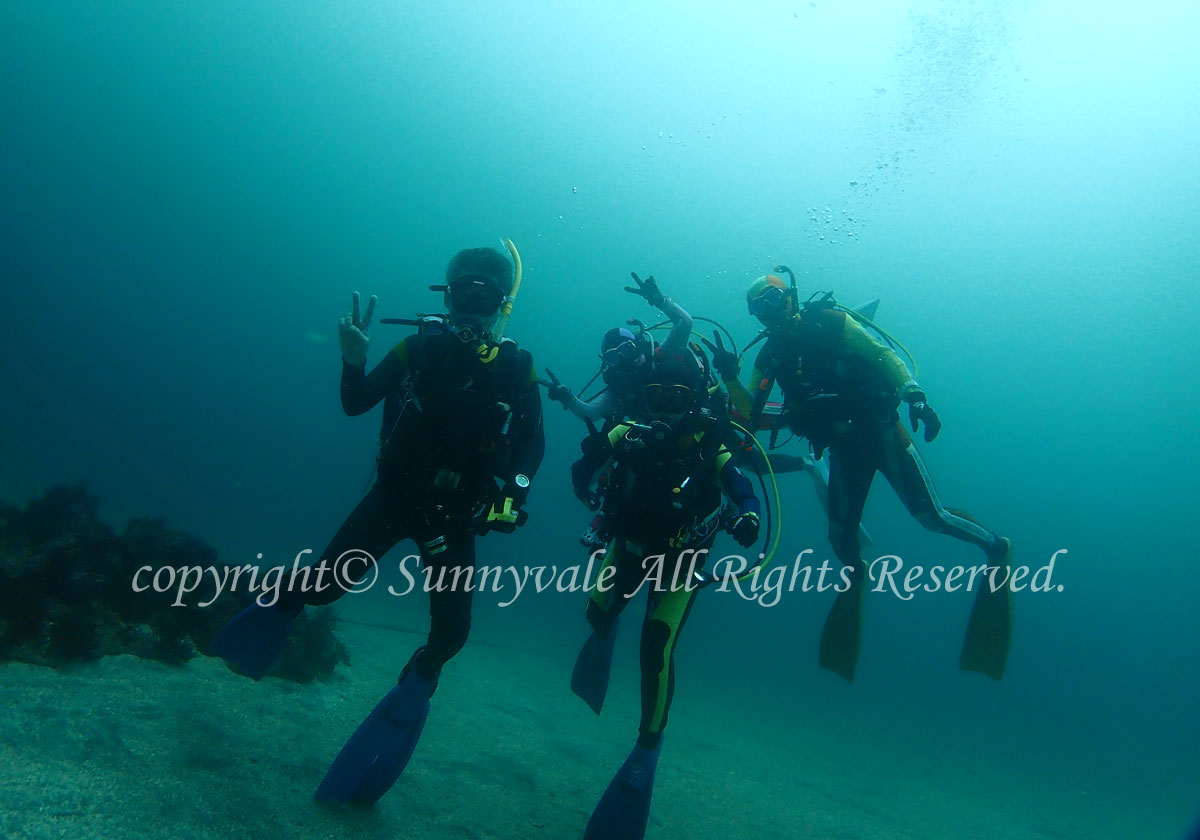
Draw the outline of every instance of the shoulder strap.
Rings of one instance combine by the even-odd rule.
[[[497,366],[498,384],[499,390],[515,392],[534,381],[532,354],[528,351],[520,348],[514,340],[505,338],[501,342],[498,348],[497,357],[493,363]]]

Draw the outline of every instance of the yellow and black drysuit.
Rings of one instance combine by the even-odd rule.
[[[756,358],[749,390],[734,378],[724,379],[737,411],[763,427],[763,408],[776,382],[784,392],[783,421],[796,434],[808,438],[818,458],[827,448],[830,454],[828,494],[829,538],[836,556],[850,568],[857,584],[865,572],[859,537],[863,509],[875,472],[882,472],[911,514],[926,528],[978,545],[993,563],[1006,562],[1011,544],[966,514],[943,506],[923,461],[897,412],[901,401],[909,404],[915,429],[917,417],[926,421],[926,439],[931,441],[941,423],[925,403],[925,395],[897,354],[876,340],[847,311],[819,304],[807,306],[773,326]],[[841,635],[841,643],[830,637],[828,623],[822,643],[822,664],[852,680],[858,645],[857,618],[863,587],[856,584],[835,606],[829,620],[848,624],[854,632]],[[982,669],[959,663],[968,670],[983,670],[998,679],[1003,670],[1003,654]],[[1007,650],[1008,638],[995,640],[993,648]],[[828,649],[830,643],[850,646],[840,653]]]
[[[576,495],[584,495],[597,471],[607,471],[603,483],[603,503],[613,537],[604,565],[617,570],[606,592],[597,587],[588,603],[587,618],[597,636],[609,635],[620,612],[644,583],[649,597],[641,635],[641,682],[642,708],[638,744],[648,749],[655,748],[665,727],[672,697],[674,677],[673,652],[696,593],[697,578],[689,578],[695,551],[709,548],[722,524],[722,489],[737,513],[727,528],[742,545],[752,545],[758,534],[759,502],[722,440],[723,428],[693,412],[670,428],[663,424],[620,423],[571,467]],[[696,571],[703,566],[703,553],[693,566]]]

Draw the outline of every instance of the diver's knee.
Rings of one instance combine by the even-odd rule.
[[[932,532],[939,533],[945,533],[947,529],[944,519],[935,511],[927,509],[920,509],[913,512],[914,519],[926,529]]]
[[[851,530],[839,524],[831,523],[828,536],[835,554],[842,563],[848,565],[855,565],[861,563],[860,548],[858,540],[857,529]]]

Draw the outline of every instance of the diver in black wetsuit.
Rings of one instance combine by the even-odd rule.
[[[335,569],[338,583],[362,580],[378,559],[403,539],[416,541],[423,565],[445,581],[461,580],[451,573],[475,567],[475,535],[491,530],[510,532],[524,521],[523,505],[545,449],[540,397],[530,354],[510,339],[494,339],[493,330],[515,286],[510,261],[492,248],[461,250],[449,263],[443,290],[449,316],[425,321],[420,331],[398,343],[370,373],[366,372],[367,331],[373,315],[375,297],[360,316],[358,293],[354,294],[354,311],[339,324],[343,363],[340,398],[347,415],[362,414],[383,401],[384,411],[377,480],[335,534],[317,563]],[[472,588],[460,585],[430,591],[430,628],[427,643],[414,653],[393,689],[347,744],[317,791],[318,798],[337,801],[373,802],[386,791],[402,771],[416,743],[442,666],[464,646],[470,627]],[[274,607],[250,606],[222,631],[212,649],[236,670],[257,679],[271,669],[280,652],[292,620],[305,605],[328,605],[345,593],[340,584],[317,591],[284,590]]]
[[[511,531],[545,450],[540,401],[531,356],[509,339],[493,344],[472,320],[497,312],[503,289],[475,280],[449,279],[450,322],[443,328],[428,329],[397,344],[368,375],[356,359],[344,361],[341,389],[343,409],[353,417],[385,402],[377,482],[337,532],[322,556],[331,563],[347,549],[360,549],[377,558],[403,538],[417,541],[424,564],[449,569],[474,566],[475,532],[471,521],[480,504],[496,499],[488,529]],[[431,628],[428,642],[416,660],[419,671],[432,679],[465,642],[470,624],[471,592],[431,592]],[[326,593],[305,595],[305,604],[330,603],[342,594],[336,588]],[[350,571],[350,580],[366,574],[366,567]],[[496,478],[504,481],[497,497]],[[509,512],[500,512],[507,500]]]

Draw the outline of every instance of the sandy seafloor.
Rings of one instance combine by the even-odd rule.
[[[230,673],[221,661],[203,657],[177,668],[122,655],[67,672],[13,663],[0,665],[0,838],[478,838],[579,838],[597,798],[633,744],[637,711],[634,651],[620,651],[604,715],[596,718],[568,689],[571,659],[473,640],[445,670],[421,744],[401,781],[372,809],[337,810],[315,803],[311,794],[347,737],[394,681],[397,670],[421,638],[411,633],[360,623],[339,627],[354,660],[330,681],[303,686],[270,677],[258,683]],[[1187,807],[1149,783],[1142,791],[1108,781],[1103,769],[1023,754],[982,754],[912,732],[881,733],[831,712],[826,720],[798,716],[777,698],[746,699],[743,686],[713,684],[699,693],[690,679],[687,696],[677,694],[658,772],[648,838],[659,840],[722,838],[827,838],[839,840],[1063,840],[1067,838],[1178,838]]]

